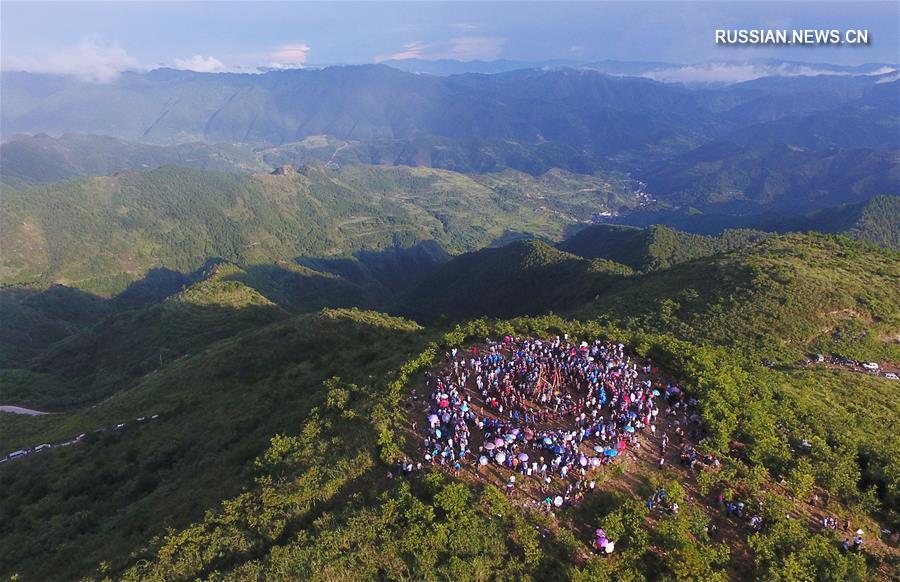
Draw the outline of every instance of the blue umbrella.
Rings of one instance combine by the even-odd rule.
[[[655,388],[652,392],[653,395],[656,396],[660,396],[660,392],[656,389]]]
[[[626,432],[631,433],[633,433],[635,429],[631,426],[630,425],[625,427]]]
[[[613,457],[617,456],[618,452],[616,450],[612,449],[606,449],[604,452],[605,455],[609,457]]]
[[[630,411],[629,410],[628,415],[631,418],[635,418],[637,417],[637,413],[633,411]]]
[[[553,444],[552,443],[552,439],[549,437],[545,437],[543,440],[544,444],[549,445]]]

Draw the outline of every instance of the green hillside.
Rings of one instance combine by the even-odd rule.
[[[643,229],[612,225],[594,225],[583,229],[559,244],[559,249],[587,258],[603,258],[621,263],[640,271],[663,269],[689,260],[730,251],[760,240],[765,237],[765,233],[748,230],[728,230],[717,236],[706,236],[673,230],[662,226],[654,226]]]
[[[585,303],[616,281],[631,273],[631,269],[623,265],[604,260],[588,260],[560,251],[541,241],[524,239],[499,248],[485,249],[456,257],[399,300],[398,311],[421,321],[430,321],[442,315],[454,320],[480,316],[507,317],[563,310]]]
[[[102,299],[75,289],[57,285],[41,291],[27,288],[0,288],[0,312],[3,316],[0,325],[0,367],[14,366],[26,362],[53,343],[66,337],[112,313],[113,309]]]
[[[107,136],[75,134],[65,134],[57,138],[42,134],[32,136],[18,136],[0,145],[0,176],[32,183],[51,182],[80,176],[105,175],[127,170],[151,170],[163,165],[176,165],[198,169],[230,171],[259,171],[265,169],[252,150],[237,145],[192,143],[172,146],[162,146],[126,141]]]
[[[897,253],[841,237],[817,235],[785,235],[768,237],[764,241],[727,254],[698,259],[667,269],[632,278],[601,296],[597,302],[580,312],[585,316],[607,316],[621,323],[671,333],[692,341],[701,341],[749,350],[747,355],[783,362],[791,361],[844,325],[862,324],[868,331],[859,339],[858,357],[900,359],[900,345],[879,341],[881,334],[893,334],[900,323],[900,288],[896,284],[900,271],[900,260]]]
[[[14,468],[0,470],[0,515],[0,571],[6,576],[18,570],[31,579],[76,578],[93,572],[102,560],[117,570],[132,561],[134,553],[170,528],[181,528],[200,518],[220,500],[237,494],[262,473],[253,461],[276,432],[296,433],[307,422],[314,422],[311,412],[334,396],[326,380],[337,375],[347,382],[380,384],[412,354],[421,349],[423,335],[416,324],[373,313],[353,311],[326,311],[234,333],[200,352],[172,362],[153,375],[133,379],[128,390],[96,407],[65,415],[30,418],[3,415],[3,448],[17,448],[39,439],[59,440],[84,431],[90,434],[87,443],[66,448]],[[125,421],[125,428],[114,432],[112,425]],[[91,433],[98,426],[108,427],[105,433]],[[367,398],[366,394],[353,392],[353,399]],[[345,447],[352,447],[355,440],[347,439]]]
[[[118,292],[153,268],[165,268],[187,273],[199,268],[212,257],[244,264],[291,262],[300,257],[341,256],[358,251],[376,251],[392,247],[406,248],[431,239],[452,254],[479,248],[512,233],[528,233],[560,239],[567,224],[587,220],[596,210],[630,203],[621,186],[598,177],[565,175],[569,188],[556,192],[557,181],[514,174],[474,178],[441,170],[382,167],[348,167],[337,171],[311,165],[300,172],[283,175],[236,175],[175,167],[66,181],[5,194],[2,224],[3,255],[0,279],[8,283],[60,283],[105,295]]]
[[[775,145],[758,145],[742,147],[727,143],[711,143],[659,164],[643,177],[654,196],[671,204],[697,207],[704,210],[754,212],[764,209],[798,213],[844,203],[858,203],[879,194],[900,195],[900,156],[886,145],[875,146],[887,149],[856,149],[813,151],[792,145],[788,142]],[[888,130],[896,136],[896,120],[887,124]]]
[[[55,410],[93,403],[117,392],[139,379],[162,369],[166,363],[200,352],[213,342],[286,317],[287,313],[254,290],[237,281],[210,279],[196,284],[179,294],[146,309],[120,311],[94,325],[85,327],[48,347],[30,360],[0,371],[4,399],[41,409]]]
[[[562,579],[682,577],[759,579],[875,576],[893,573],[882,545],[862,555],[840,553],[834,536],[785,513],[802,511],[811,487],[829,499],[826,509],[872,531],[897,526],[899,514],[896,381],[854,371],[796,364],[803,355],[815,351],[898,364],[897,253],[838,236],[769,236],[726,253],[692,259],[637,275],[620,263],[577,257],[534,239],[461,255],[428,277],[398,309],[420,309],[455,319],[495,311],[499,314],[565,312],[576,318],[541,317],[488,321],[425,329],[409,321],[372,312],[333,310],[291,317],[292,276],[352,282],[350,274],[311,274],[303,266],[275,276],[223,262],[209,266],[206,278],[161,303],[112,314],[98,323],[86,315],[71,335],[38,352],[33,369],[3,372],[34,375],[9,401],[98,404],[44,417],[2,416],[4,450],[62,440],[87,431],[89,441],[0,466],[0,571],[33,579],[90,576],[148,580],[277,578],[332,579],[349,570],[365,577],[395,578],[413,570],[423,577]],[[610,471],[592,501],[552,516],[516,505],[491,486],[426,472],[411,478],[384,478],[407,447],[409,421],[421,412],[408,393],[447,348],[506,334],[548,337],[566,333],[576,338],[611,337],[652,358],[700,401],[706,450],[722,458],[721,470],[700,472],[679,493],[674,472]],[[766,527],[759,533],[723,522],[714,497],[720,491],[740,491],[741,498],[765,503]],[[681,515],[649,516],[642,495],[656,483],[685,498]],[[591,559],[583,529],[601,525],[623,542],[614,556]],[[709,523],[718,523],[720,534],[707,533]]]
[[[853,225],[845,231],[847,235],[867,242],[900,251],[900,196],[879,196],[872,199],[862,206],[859,216]]]

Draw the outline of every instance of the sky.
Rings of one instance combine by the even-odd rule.
[[[839,64],[900,63],[900,2],[711,2],[406,2],[4,2],[0,3],[0,65],[3,69],[71,74],[99,82],[113,81],[122,70],[146,70],[163,66],[209,72],[238,71],[320,65],[373,63],[397,58],[540,61],[561,59],[582,62],[603,60],[658,61],[686,64],[715,60],[779,59]],[[727,47],[714,44],[716,28],[804,28],[868,29],[871,41],[867,47]]]

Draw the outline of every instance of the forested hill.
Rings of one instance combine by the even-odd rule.
[[[450,295],[475,315],[496,308],[532,313],[567,308],[566,318],[547,315],[509,320],[442,321],[432,327],[374,312],[343,309],[296,315],[286,288],[226,262],[209,265],[203,278],[165,301],[123,310],[113,302],[59,289],[6,298],[46,332],[45,343],[5,361],[0,380],[14,401],[65,413],[35,417],[4,416],[3,444],[10,449],[86,435],[81,442],[4,463],[0,470],[0,571],[28,579],[110,577],[138,580],[291,576],[327,580],[347,569],[389,579],[409,570],[433,576],[464,577],[471,572],[542,580],[562,571],[567,579],[701,575],[704,579],[833,578],[893,577],[892,551],[878,531],[898,524],[896,381],[842,361],[848,358],[898,366],[898,254],[844,237],[817,235],[772,236],[723,252],[637,273],[619,263],[581,258],[534,240],[457,257],[433,276],[433,310],[442,311]],[[704,453],[718,457],[721,467],[660,469],[635,460],[599,469],[598,490],[552,514],[515,503],[466,465],[460,478],[436,467],[405,475],[395,469],[397,456],[422,454],[409,427],[426,422],[415,398],[425,370],[439,369],[451,347],[467,348],[506,334],[539,337],[610,337],[658,365],[700,403]],[[821,515],[834,515],[867,532],[862,552],[840,552],[838,535],[820,526]],[[722,510],[720,493],[759,509],[764,525],[758,530]],[[615,554],[593,557],[587,542],[596,526],[617,538]],[[647,509],[646,500],[661,486],[679,500],[680,513]],[[830,356],[824,363],[803,362],[817,352]]]
[[[117,292],[152,268],[169,268],[185,273],[201,267],[208,258],[220,258],[247,264],[290,262],[302,257],[348,256],[352,252],[411,246],[432,239],[451,254],[470,250],[525,234],[561,239],[568,224],[587,221],[594,212],[639,203],[624,183],[607,177],[569,174],[558,170],[537,178],[515,172],[474,176],[423,168],[356,166],[335,170],[315,165],[277,175],[262,174],[240,175],[170,166],[144,172],[130,172],[58,182],[5,193],[2,229],[3,256],[0,277],[4,283],[60,283],[106,294]]]
[[[727,230],[716,236],[707,236],[678,231],[661,226],[653,226],[645,229],[611,225],[595,225],[583,229],[559,244],[559,249],[587,258],[602,258],[621,263],[640,271],[660,269],[692,259],[726,252],[763,239],[767,233],[751,230]]]

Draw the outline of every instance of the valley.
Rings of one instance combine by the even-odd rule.
[[[251,70],[197,54],[190,67],[130,67],[102,77],[2,68],[0,164],[0,578],[12,580],[826,580],[889,580],[900,576],[900,185],[900,82],[891,63],[848,65],[769,60],[683,64],[586,59],[465,61],[382,53],[374,60],[324,66],[272,62]],[[300,42],[279,52],[307,56]],[[412,42],[409,55],[434,48]]]

